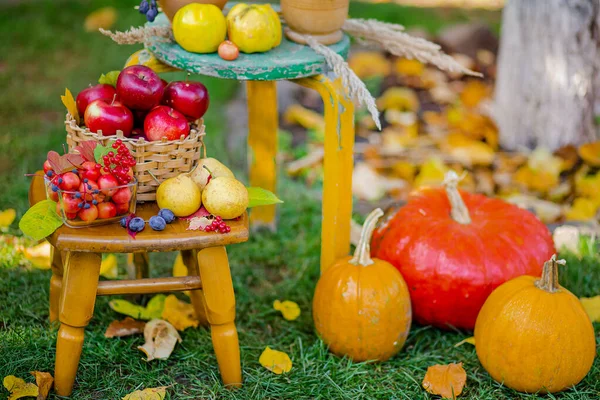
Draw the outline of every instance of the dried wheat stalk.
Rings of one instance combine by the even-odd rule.
[[[100,28],[99,31],[104,35],[109,37],[118,44],[135,44],[148,42],[150,39],[164,41],[173,41],[172,31],[171,26],[141,26],[143,27],[131,28],[124,32],[117,31],[113,32]]]

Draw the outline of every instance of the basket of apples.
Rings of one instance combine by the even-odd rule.
[[[70,107],[65,121],[69,151],[88,141],[95,141],[104,146],[118,138],[129,151],[135,163],[133,167],[133,174],[137,182],[137,202],[155,201],[157,187],[165,180],[191,171],[196,165],[200,157],[205,129],[202,118],[209,105],[208,91],[202,83],[195,81],[177,81],[169,83],[163,80],[151,69],[142,65],[132,65],[113,75],[117,78],[111,83],[103,83],[83,89],[76,97],[76,107]]]

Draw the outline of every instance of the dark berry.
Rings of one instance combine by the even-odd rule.
[[[139,6],[139,12],[142,14],[146,14],[149,9],[149,4],[147,0],[142,0]],[[116,145],[116,142],[115,143]]]
[[[88,183],[88,179],[86,178],[84,178],[83,181],[84,183]]]
[[[92,206],[88,203],[86,203],[83,208],[86,209],[88,209]]]
[[[123,217],[122,217],[120,221],[120,225],[124,228],[127,228],[129,216],[125,216]]]
[[[52,170],[48,170],[50,171],[47,171],[46,175],[49,177],[51,177],[55,174],[54,173]]]
[[[82,202],[80,203],[78,203],[78,208],[83,208],[84,207],[84,203]]]
[[[145,221],[141,218],[140,217],[136,217],[132,219],[131,219],[129,223],[129,229],[134,232],[140,232],[144,229],[145,225]]]
[[[153,230],[160,231],[164,230],[166,226],[166,222],[162,217],[158,216],[152,216],[149,220],[149,224]]]
[[[74,174],[78,174],[78,170],[77,169],[73,169],[72,171]]]
[[[161,209],[158,214],[167,224],[171,223],[175,220],[175,216],[173,212],[171,210],[167,209]]]
[[[98,203],[98,201],[94,199],[92,202],[93,205],[97,205]]]
[[[57,192],[59,190],[58,186],[54,185],[53,184],[51,188],[53,192]]]
[[[63,178],[61,177],[59,177],[57,181],[59,183],[57,184],[62,184],[63,182]]]
[[[149,22],[153,22],[157,15],[158,15],[158,11],[157,8],[152,8],[148,10],[146,14],[146,17]]]
[[[79,192],[75,193],[75,198],[81,198],[81,194],[82,193]]]

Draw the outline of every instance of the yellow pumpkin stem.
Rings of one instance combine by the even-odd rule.
[[[373,261],[370,256],[370,243],[372,235],[378,220],[384,214],[381,208],[377,208],[368,215],[363,225],[360,238],[353,257],[350,261],[350,264],[366,266],[373,264]]]
[[[544,264],[541,278],[535,282],[535,286],[550,293],[556,292],[560,290],[558,275],[558,265],[566,265],[566,261],[562,259],[558,261],[555,253],[548,262],[547,260]]]
[[[451,170],[445,175],[444,184],[445,188],[451,207],[451,215],[452,219],[461,224],[470,224],[471,220],[469,212],[458,190],[458,184],[461,178],[455,173],[457,172]]]

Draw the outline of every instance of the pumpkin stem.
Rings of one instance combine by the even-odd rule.
[[[550,293],[556,292],[560,290],[558,275],[558,265],[566,265],[566,261],[562,259],[558,261],[555,253],[548,262],[547,260],[544,264],[542,275],[540,279],[535,282],[535,286]]]
[[[458,190],[458,183],[462,178],[457,175],[455,171],[451,170],[446,175],[443,183],[451,206],[451,215],[452,219],[461,224],[470,224],[471,220],[468,209],[465,204]]]
[[[368,215],[363,225],[359,241],[353,257],[350,261],[350,264],[366,266],[373,264],[373,261],[370,256],[370,243],[372,235],[378,220],[384,214],[381,208],[377,208]]]

